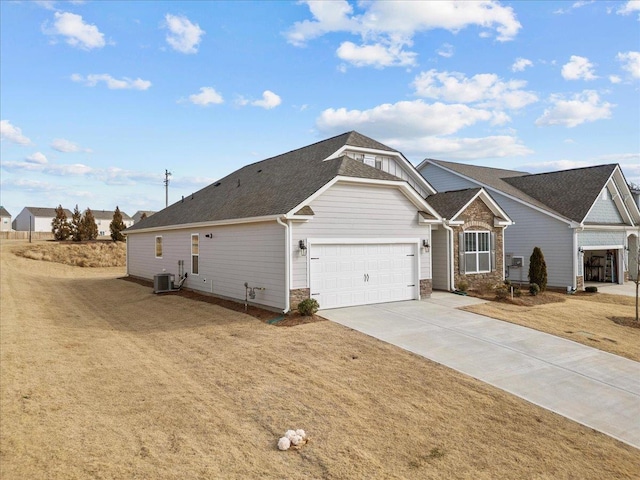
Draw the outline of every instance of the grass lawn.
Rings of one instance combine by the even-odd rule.
[[[0,243],[0,478],[101,479],[247,478],[514,479],[532,478],[633,479],[640,477],[640,456],[637,449],[423,358],[326,320],[280,329],[243,313],[178,295],[153,295],[149,287],[121,280],[124,268],[83,268],[19,257],[11,251],[21,244]],[[298,451],[279,452],[276,440],[292,427],[305,429],[311,440]]]

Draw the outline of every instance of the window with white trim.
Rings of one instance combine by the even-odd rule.
[[[464,234],[464,246],[465,268],[465,273],[483,273],[491,271],[491,259],[490,236],[490,232],[482,231],[466,231]]]
[[[199,271],[199,234],[191,234],[191,273],[194,275],[198,275]]]
[[[158,258],[162,258],[163,251],[162,250],[162,236],[156,236],[155,239],[155,257]]]

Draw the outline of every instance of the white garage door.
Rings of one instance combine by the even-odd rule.
[[[310,277],[311,297],[318,301],[321,309],[415,299],[418,299],[416,249],[414,244],[349,244],[315,245],[311,244],[310,249]]]

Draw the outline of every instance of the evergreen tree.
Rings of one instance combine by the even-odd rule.
[[[116,207],[110,227],[111,237],[114,242],[120,241],[124,241],[124,235],[121,233],[126,227],[123,221],[123,218],[118,206]]]
[[[56,240],[67,240],[71,233],[71,227],[68,221],[67,216],[64,210],[60,204],[55,210],[56,216],[52,221],[52,232]]]
[[[535,247],[529,261],[529,271],[528,275],[530,284],[536,283],[540,288],[540,292],[544,292],[546,290],[547,280],[547,271],[546,264],[542,250],[538,247]]]
[[[81,229],[82,231],[82,216],[77,204],[76,203],[72,216],[70,226],[70,233],[72,240],[77,242],[82,240]]]
[[[143,220],[147,218],[147,216],[146,212],[143,212],[140,217],[140,221]]]
[[[80,232],[80,236],[82,240],[93,240],[97,239],[98,235],[98,228],[93,214],[91,210],[87,208],[82,216]]]

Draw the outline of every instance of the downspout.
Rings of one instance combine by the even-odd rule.
[[[285,299],[285,306],[282,313],[288,313],[290,309],[290,280],[291,276],[290,272],[291,266],[291,226],[289,222],[286,223],[282,221],[280,217],[277,217],[276,220],[278,224],[282,225],[285,229]]]
[[[584,228],[584,224],[581,223],[579,226],[573,229],[573,256],[572,254],[573,262],[573,275],[572,288],[575,292],[577,289],[577,278],[579,269],[577,264],[581,261],[582,257],[578,248],[578,229],[583,232]]]
[[[454,257],[454,232],[452,228],[447,224],[448,220],[443,218],[443,226],[449,233],[449,240],[447,248],[448,249],[449,273],[448,284],[450,292],[455,290]]]

